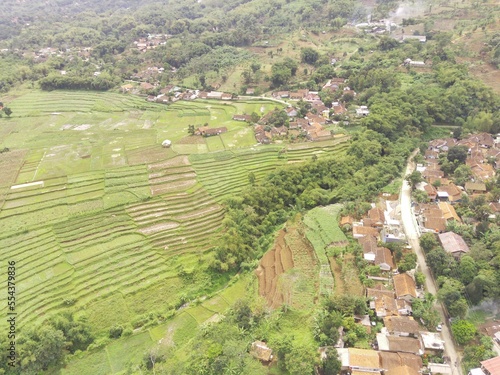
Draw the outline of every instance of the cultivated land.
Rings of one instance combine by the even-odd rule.
[[[201,296],[218,288],[193,275],[203,262],[206,252],[217,240],[224,213],[221,203],[226,196],[237,193],[248,184],[248,173],[253,172],[258,180],[279,166],[342,153],[347,146],[347,136],[323,143],[257,146],[250,125],[231,120],[235,113],[267,112],[278,104],[267,101],[178,103],[169,107],[149,103],[138,97],[112,93],[32,91],[11,101],[12,118],[0,118],[1,148],[8,147],[11,151],[0,154],[0,227],[0,261],[16,260],[17,269],[18,327],[35,324],[56,313],[69,308],[86,317],[98,336],[103,335],[115,324],[132,327],[132,322],[153,311],[173,311],[183,296]],[[64,373],[106,374],[119,372],[142,356],[144,349],[174,331],[173,342],[179,346],[188,341],[197,326],[210,319],[214,319],[244,293],[246,286],[237,283],[198,306],[178,312],[162,326],[151,325],[149,330],[143,329],[96,352],[92,352],[70,363]],[[226,126],[229,132],[213,138],[190,137],[187,133],[188,124],[201,125],[207,122],[212,126]],[[165,138],[173,141],[170,149],[160,147]]]

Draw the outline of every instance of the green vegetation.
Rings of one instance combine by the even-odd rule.
[[[0,259],[15,259],[18,265],[20,373],[59,372],[66,374],[155,373],[260,374],[266,370],[247,353],[252,340],[265,340],[275,351],[279,364],[270,372],[282,374],[312,374],[317,365],[328,373],[336,373],[340,364],[334,354],[321,364],[316,355],[317,346],[335,343],[340,325],[344,326],[348,346],[367,347],[378,327],[370,334],[350,316],[366,313],[366,301],[359,297],[362,287],[374,284],[358,246],[347,240],[337,225],[339,207],[358,218],[380,191],[397,192],[406,157],[423,140],[454,131],[459,137],[474,131],[500,132],[500,102],[493,92],[471,77],[470,71],[494,87],[499,84],[487,76],[499,57],[496,4],[465,1],[431,6],[414,18],[402,20],[402,25],[427,36],[427,42],[399,43],[390,36],[378,36],[344,24],[366,20],[366,7],[353,0],[331,2],[274,1],[132,2],[127,0],[63,4],[50,0],[43,4],[7,1],[0,17],[0,92],[4,93],[0,123]],[[252,114],[253,121],[277,107],[269,125],[290,126],[281,102],[261,100],[169,102],[167,106],[150,102],[135,94],[118,94],[117,87],[130,79],[133,93],[141,82],[154,84],[141,93],[156,95],[167,86],[247,94],[247,87],[269,96],[269,90],[316,90],[327,107],[340,100],[348,112],[331,117],[340,122],[326,129],[352,135],[327,142],[257,145],[251,125],[231,119],[236,114]],[[430,237],[422,238],[428,261],[441,289],[437,297],[454,317],[467,318],[469,305],[498,296],[498,225],[489,222],[486,201],[479,199],[461,201],[456,211],[478,226],[466,224],[451,227],[471,244],[470,255],[455,261]],[[296,289],[311,299],[270,311],[258,295],[253,271],[285,222],[293,217],[304,217],[304,238],[311,242],[321,265],[320,277],[303,284],[295,269],[284,276],[296,281]],[[475,333],[465,319],[454,323],[454,334],[461,343],[471,343],[464,352],[466,367],[491,356],[491,345]],[[460,165],[465,151],[452,148],[442,161],[443,170],[466,182],[471,172]],[[414,315],[431,328],[438,322],[431,309],[432,295],[414,304]],[[382,1],[369,11],[373,18],[386,17],[398,2]],[[197,126],[226,127],[228,132],[212,137],[194,136]],[[414,267],[415,255],[395,250],[400,271]],[[320,90],[328,79],[348,79],[335,91]],[[296,103],[300,114],[319,111],[306,101]],[[407,58],[425,61],[425,68],[401,65]],[[354,117],[356,106],[369,106],[369,116]],[[173,142],[169,149],[159,146],[165,138]],[[498,182],[492,182],[492,192],[500,197]],[[411,175],[411,185],[419,183],[419,175]]]

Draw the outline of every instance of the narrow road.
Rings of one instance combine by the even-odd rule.
[[[415,252],[417,256],[418,266],[419,270],[426,276],[426,290],[436,296],[437,289],[434,280],[426,263],[423,252],[420,247],[419,242],[419,231],[415,216],[411,206],[411,189],[406,180],[403,180],[400,197],[401,218],[406,236],[409,244]],[[441,334],[445,344],[445,355],[450,358],[450,364],[454,375],[463,375],[461,367],[459,363],[460,359],[455,348],[451,333],[450,327],[444,313],[443,307],[440,303],[436,301],[434,306],[440,315],[443,326]],[[406,176],[412,173],[415,167],[412,160],[418,151],[417,149],[409,158],[405,175]]]

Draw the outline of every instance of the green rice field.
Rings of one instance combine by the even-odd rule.
[[[223,199],[249,185],[249,172],[260,179],[280,166],[343,153],[347,146],[346,137],[320,143],[263,146],[256,143],[251,126],[231,119],[234,114],[266,113],[275,108],[276,102],[254,101],[225,103],[214,101],[178,102],[169,106],[145,102],[143,98],[115,93],[63,91],[44,92],[32,91],[8,103],[13,111],[11,118],[0,118],[0,149],[7,147],[11,150],[0,154],[0,258],[2,262],[15,260],[17,269],[17,303],[19,328],[39,323],[54,314],[70,308],[86,318],[99,337],[105,336],[112,325],[120,324],[127,328],[139,317],[154,311],[169,311],[182,295],[194,294],[206,287],[204,279],[188,280],[181,273],[195,272],[203,263],[208,249],[216,243],[224,216]],[[174,341],[179,345],[186,343],[194,329],[225,310],[246,291],[237,282],[229,293],[225,290],[197,306],[187,309],[162,325],[138,332],[108,345],[104,349],[73,359],[64,370],[65,374],[85,374],[105,374],[122,372],[141,357],[145,348],[164,337],[166,330],[175,328]],[[226,127],[229,131],[218,136],[206,138],[188,135],[188,125],[201,126],[206,123],[214,127]],[[161,143],[165,138],[172,141],[172,148],[162,148]],[[0,312],[6,314],[6,306],[0,306]]]

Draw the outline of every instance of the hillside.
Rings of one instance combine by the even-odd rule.
[[[368,262],[352,228],[379,204],[381,193],[398,193],[407,158],[416,147],[427,148],[429,138],[466,138],[477,133],[500,134],[500,98],[498,94],[498,3],[462,1],[434,2],[299,0],[230,0],[118,2],[28,2],[7,0],[0,17],[0,260],[15,262],[17,368],[9,368],[6,337],[0,338],[2,370],[9,374],[274,374],[338,374],[338,358],[332,349],[327,360],[318,360],[318,347],[334,345],[343,334],[346,344],[359,350],[370,350],[385,322],[367,309],[366,289],[390,282],[397,265],[390,261],[387,270]],[[374,238],[377,255],[394,258],[402,273],[413,270],[413,254],[401,244],[382,248]],[[277,360],[262,364],[250,348],[256,340],[272,345]],[[481,223],[481,233],[470,229],[474,241],[497,236],[496,222]],[[380,234],[384,230],[372,222],[365,231]],[[339,228],[340,213],[350,218]],[[419,321],[433,331],[436,324]],[[5,315],[10,309],[5,303],[0,310]],[[493,165],[496,154],[483,162]],[[466,363],[478,364],[479,355]]]

